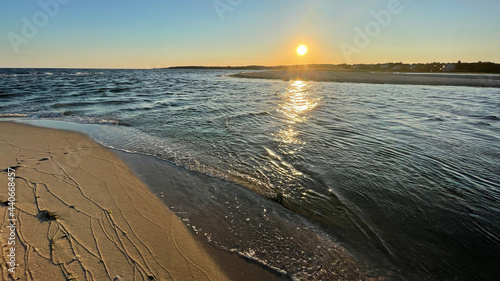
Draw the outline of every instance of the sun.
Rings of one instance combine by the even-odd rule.
[[[297,51],[297,53],[301,56],[305,55],[308,51],[308,50],[307,46],[303,45],[299,45],[301,46],[298,46]]]

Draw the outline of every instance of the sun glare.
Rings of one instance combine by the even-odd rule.
[[[306,54],[308,50],[307,46],[303,45],[300,45],[297,49],[297,53],[301,56],[302,56]]]

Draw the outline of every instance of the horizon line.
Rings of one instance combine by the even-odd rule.
[[[298,64],[269,65],[250,64],[248,65],[176,65],[172,66],[150,67],[145,68],[137,67],[128,68],[118,67],[18,67],[0,66],[0,69],[83,69],[116,70],[123,70],[127,69],[132,70],[141,70],[158,69],[181,68],[195,67],[206,68],[234,68],[257,67],[284,67],[303,66],[328,65],[332,66],[347,65],[371,65],[394,64],[430,64],[434,63],[451,64],[460,62],[465,64],[470,63],[487,63],[500,64],[496,62],[490,61],[481,61],[465,62],[460,60],[455,62],[441,62],[437,61],[429,62],[400,62],[357,63],[320,63]]]

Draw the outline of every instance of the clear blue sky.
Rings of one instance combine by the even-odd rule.
[[[500,63],[500,16],[500,0],[469,1],[461,0],[399,0],[398,9],[402,11],[393,15],[385,26],[373,27],[375,20],[372,12],[387,11],[389,2],[398,0],[316,0],[141,0],[41,0],[47,3],[58,3],[58,11],[49,16],[36,1],[0,0],[0,67],[84,67],[107,68],[144,68],[180,65],[242,65],[255,64],[266,65],[316,63],[370,63],[394,61],[412,62],[453,61],[491,61]],[[356,43],[357,28],[364,30],[371,25],[373,33],[361,45]],[[295,51],[299,44],[306,44],[310,51],[304,56],[298,56]],[[38,28],[37,32],[22,32],[26,24],[23,18]],[[32,18],[38,14],[38,22]],[[219,11],[213,4],[218,3]]]

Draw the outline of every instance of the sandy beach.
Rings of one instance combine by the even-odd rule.
[[[209,254],[206,248],[186,227],[178,217],[168,210],[113,152],[101,146],[84,134],[0,121],[0,159],[2,192],[0,198],[2,205],[0,212],[2,217],[1,238],[3,253],[1,270],[2,280],[234,280],[218,263],[217,258]],[[254,271],[254,280],[272,280],[278,278],[259,267],[236,260],[228,267],[237,272]],[[14,208],[9,211],[9,202],[15,202]],[[240,276],[240,280],[251,279],[233,273],[232,276]],[[11,186],[11,195],[6,186]]]
[[[272,71],[250,72],[239,73],[231,76],[243,78],[272,79],[278,79],[286,81],[293,80],[307,80],[314,81],[337,82],[365,83],[376,84],[392,84],[415,85],[463,86],[476,87],[500,87],[500,75],[488,75],[472,74],[468,75],[458,74],[440,74],[424,73],[424,74],[381,72],[330,71],[304,70],[285,70],[283,71]]]

